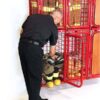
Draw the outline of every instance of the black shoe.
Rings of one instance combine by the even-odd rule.
[[[40,99],[43,100],[49,100],[47,99]]]

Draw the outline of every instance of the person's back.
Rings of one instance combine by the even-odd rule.
[[[54,23],[53,18],[49,15],[35,14],[30,16],[27,18],[27,19],[24,23],[22,27],[23,29],[23,33],[21,35],[22,38],[27,38],[39,41],[40,42],[44,42],[44,43],[48,41],[47,39],[48,39],[51,34],[53,29],[55,30],[57,29],[56,25]],[[54,28],[55,26],[55,29]]]

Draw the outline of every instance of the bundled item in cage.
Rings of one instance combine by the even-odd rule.
[[[71,78],[80,77],[81,75],[82,61],[79,59],[75,59],[71,58],[73,59],[69,59],[68,68],[68,77]]]
[[[43,58],[44,62],[44,71],[43,69],[44,73],[43,71],[43,77],[46,83],[47,87],[52,88],[50,87],[54,87],[54,85],[60,85],[61,83],[60,76],[59,78],[60,73],[60,69],[62,69],[63,65],[63,56],[60,55],[60,53],[56,53],[56,59],[55,60],[50,57],[49,54],[45,54]]]

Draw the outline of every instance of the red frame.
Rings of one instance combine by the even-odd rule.
[[[65,33],[63,39],[64,37],[64,53],[63,51],[64,55],[64,66],[63,77],[62,81],[65,82],[66,82],[73,85],[77,87],[81,87],[83,83],[83,80],[86,79],[91,78],[95,78],[100,77],[100,74],[96,75],[98,74],[93,75],[91,71],[92,67],[92,56],[93,42],[93,38],[96,32],[100,32],[100,27],[99,25],[95,25],[95,14],[96,0],[84,0],[80,3],[84,5],[80,5],[81,7],[81,14],[84,14],[80,16],[83,18],[83,20],[84,21],[86,20],[84,20],[86,17],[87,19],[87,23],[86,25],[81,25],[77,26],[74,25],[70,26],[70,12],[71,14],[70,7],[70,1],[72,0],[61,0],[63,5],[63,25],[62,27],[58,27],[59,32],[63,32]],[[85,69],[82,69],[81,72],[81,77],[77,79],[66,79],[66,73],[68,73],[68,61],[66,64],[66,60],[67,62],[68,60],[67,56],[66,56],[68,52],[65,51],[70,48],[68,47],[70,46],[66,46],[68,45],[66,44],[70,42],[65,40],[68,39],[70,37],[84,39],[84,37],[80,36],[80,32],[81,34],[83,31],[83,34],[87,34],[86,37],[86,38],[88,41],[86,45],[86,47],[85,45],[87,51],[85,57],[86,55],[86,62]],[[43,12],[42,10],[43,6],[43,2],[46,0],[37,0],[37,4],[38,8],[36,9],[38,9],[37,13],[42,14]],[[31,2],[34,0],[29,0],[30,14],[30,15],[34,13],[32,11],[32,7]],[[82,6],[85,6],[87,3],[87,12],[85,12],[84,9],[82,13]],[[82,51],[84,51],[84,48],[82,48]],[[87,14],[87,17],[84,15]],[[84,24],[85,22],[82,23]],[[81,44],[84,45],[86,44]],[[85,72],[85,76],[84,74]],[[77,85],[76,83],[77,81]],[[69,33],[71,34],[68,34]]]

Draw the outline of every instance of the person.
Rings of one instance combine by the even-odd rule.
[[[54,59],[55,57],[56,48],[56,44],[58,37],[57,24],[59,24],[61,22],[62,18],[62,13],[58,8],[48,15],[36,14],[35,14],[28,16],[25,22],[23,23],[22,28],[23,30],[21,34],[18,48],[19,52],[19,55],[21,63],[23,73],[25,81],[28,94],[29,98],[29,100],[49,100],[47,99],[42,99],[40,96],[41,83],[42,79],[43,65],[43,50],[42,48],[49,40],[50,44],[50,54],[49,52],[50,57]]]

